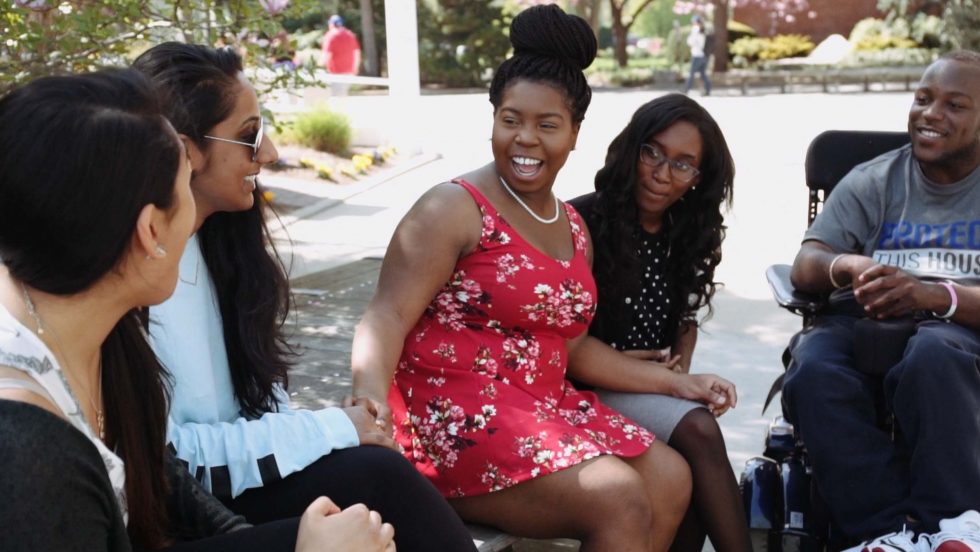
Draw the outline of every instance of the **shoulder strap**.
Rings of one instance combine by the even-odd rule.
[[[42,386],[33,381],[14,378],[0,378],[0,389],[20,389],[29,391],[45,398],[54,403],[49,394]]]

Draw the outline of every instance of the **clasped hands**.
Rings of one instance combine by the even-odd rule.
[[[906,316],[917,310],[934,310],[945,311],[945,307],[937,306],[936,292],[943,297],[947,295],[946,291],[936,286],[925,283],[916,277],[896,267],[878,264],[872,258],[853,256],[861,260],[846,263],[847,271],[850,275],[855,299],[863,308],[868,318],[882,319]]]
[[[343,402],[343,410],[350,419],[356,429],[360,445],[375,445],[387,447],[402,453],[402,448],[392,437],[391,414],[389,407],[385,402],[376,400],[369,397],[358,397],[346,396]]]

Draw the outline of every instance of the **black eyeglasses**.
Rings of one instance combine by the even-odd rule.
[[[654,168],[658,168],[667,162],[670,174],[673,179],[683,183],[688,183],[700,174],[700,171],[687,162],[670,159],[666,156],[662,150],[655,146],[648,144],[641,144],[639,160],[645,164]]]
[[[254,143],[247,142],[205,135],[204,138],[223,142],[241,145],[251,148],[253,150],[252,161],[256,161],[259,149],[261,146],[264,136],[264,120],[259,119],[259,126]]]

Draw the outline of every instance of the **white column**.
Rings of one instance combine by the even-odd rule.
[[[420,93],[418,42],[416,0],[385,0],[385,10],[389,87],[390,96],[397,99],[418,97]]]

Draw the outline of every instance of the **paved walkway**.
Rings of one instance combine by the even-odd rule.
[[[736,161],[735,208],[726,218],[729,229],[717,278],[726,284],[714,299],[715,315],[704,324],[693,362],[693,371],[718,373],[737,384],[740,405],[720,419],[734,471],[738,474],[746,459],[761,453],[765,430],[776,408],[762,416],[761,406],[772,380],[781,372],[780,354],[789,337],[799,328],[799,319],[778,309],[771,301],[763,274],[768,264],[792,262],[805,226],[806,193],[803,181],[803,162],[808,142],[826,129],[903,130],[912,94],[903,92],[861,94],[787,94],[709,97],[700,99],[722,126]],[[337,405],[349,388],[350,341],[355,326],[376,285],[377,270],[394,227],[413,202],[431,186],[490,161],[491,110],[485,93],[422,97],[411,105],[393,105],[384,97],[354,97],[338,99],[333,106],[347,112],[355,124],[376,129],[390,128],[401,138],[403,163],[375,174],[353,188],[312,190],[300,217],[285,217],[286,230],[278,232],[280,250],[291,257],[297,308],[291,328],[301,355],[290,385],[291,399],[299,406]],[[580,133],[578,143],[555,186],[559,197],[570,198],[591,190],[593,173],[601,166],[607,144],[627,122],[634,109],[660,92],[629,91],[597,93]],[[298,184],[271,175],[263,181],[274,189],[295,188]]]

